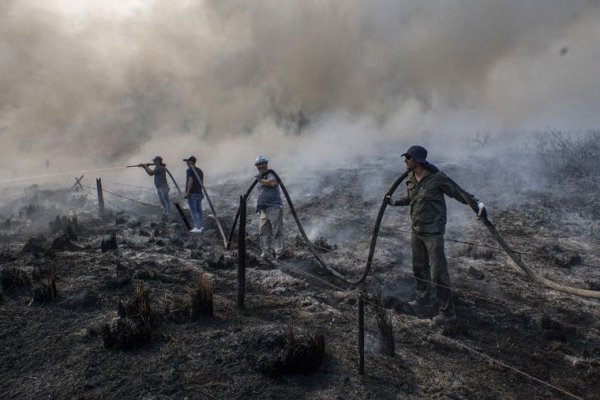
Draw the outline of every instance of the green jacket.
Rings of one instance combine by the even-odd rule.
[[[444,234],[447,220],[447,214],[444,194],[457,200],[462,203],[468,204],[476,213],[478,200],[471,194],[467,192],[441,171],[433,172],[426,170],[420,182],[416,182],[414,171],[410,172],[406,180],[407,194],[391,204],[397,206],[406,206],[410,205],[410,214],[412,222],[412,230],[416,233],[421,233]]]

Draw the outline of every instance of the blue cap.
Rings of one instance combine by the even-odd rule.
[[[417,163],[422,164],[430,164],[426,160],[427,155],[427,151],[424,147],[416,145],[412,145],[402,156],[407,156],[407,155],[413,158]]]

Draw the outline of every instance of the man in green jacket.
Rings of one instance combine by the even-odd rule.
[[[386,196],[386,201],[393,206],[410,206],[410,213],[412,224],[411,246],[413,270],[416,282],[416,299],[408,304],[412,306],[426,306],[431,305],[431,297],[432,285],[435,286],[439,312],[432,320],[437,324],[444,324],[456,320],[446,259],[444,252],[444,237],[447,215],[444,194],[472,207],[477,214],[479,218],[485,215],[485,205],[471,194],[467,192],[432,164],[426,161],[427,150],[421,146],[411,146],[403,155],[406,166],[410,172],[406,180],[407,194],[394,202],[390,196]]]

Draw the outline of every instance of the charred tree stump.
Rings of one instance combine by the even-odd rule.
[[[96,182],[98,198],[99,208],[100,217],[103,218],[105,214],[105,205],[104,201],[102,185],[101,178],[96,178]]]
[[[238,236],[238,268],[237,270],[238,286],[237,302],[239,310],[244,308],[245,286],[245,270],[246,236],[246,200],[244,196],[240,196],[240,220]]]
[[[358,368],[358,372],[360,375],[364,375],[364,300],[361,292],[358,301],[358,351],[359,359]]]
[[[184,213],[182,208],[181,207],[178,202],[175,202],[174,204],[188,231],[192,229],[192,227],[190,223]]]

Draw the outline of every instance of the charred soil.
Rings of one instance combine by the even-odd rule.
[[[463,205],[450,204],[446,249],[455,296],[457,321],[443,327],[432,326],[429,319],[437,312],[430,307],[412,308],[408,305],[414,286],[410,264],[409,224],[406,210],[389,209],[384,220],[371,275],[366,284],[366,374],[357,375],[357,292],[320,269],[300,237],[289,213],[285,213],[286,260],[273,262],[261,261],[256,234],[257,222],[249,211],[245,309],[237,309],[237,250],[225,251],[213,218],[207,217],[204,234],[189,234],[176,215],[164,221],[156,209],[123,201],[110,217],[98,218],[91,195],[69,204],[66,191],[47,191],[45,204],[23,197],[21,213],[1,210],[8,217],[2,223],[0,257],[0,395],[3,399],[214,398],[364,399],[429,398],[468,399],[570,398],[564,391],[589,400],[600,394],[600,302],[537,287],[507,258]],[[600,289],[600,239],[593,227],[598,225],[600,204],[595,187],[577,191],[577,208],[563,196],[542,191],[521,192],[519,202],[503,203],[481,187],[480,197],[487,199],[499,231],[541,274],[558,281],[589,289]],[[370,188],[370,175],[380,167],[366,165],[360,171],[338,170],[322,176],[320,184],[327,189],[314,194],[294,181],[286,182],[309,237],[316,239],[325,261],[353,279],[362,273],[377,207],[395,172],[387,171],[379,188]],[[249,182],[239,181],[208,188],[225,201],[215,204],[226,229],[231,225],[239,197]],[[78,218],[62,216],[51,202],[67,204]],[[385,308],[386,315],[377,315],[378,304]],[[380,332],[385,332],[386,342],[382,346]]]

